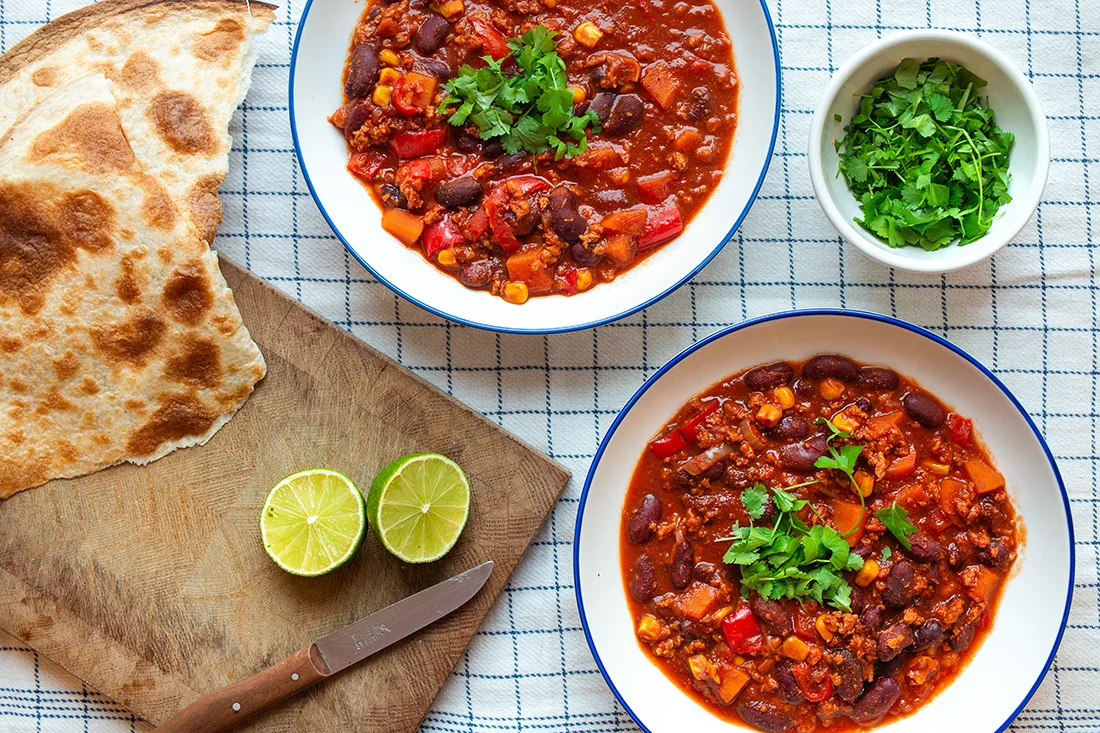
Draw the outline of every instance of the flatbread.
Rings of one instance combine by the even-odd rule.
[[[234,414],[266,372],[263,358],[247,331],[213,253],[156,178],[150,175],[124,134],[121,113],[110,82],[100,73],[63,83],[17,122],[0,141],[0,368],[0,498],[58,477],[82,475],[120,462],[147,463],[181,447],[204,443]]]
[[[255,57],[254,39],[275,19],[273,5],[234,0],[105,0],[59,18],[29,36],[0,58],[0,133],[6,130],[60,86],[95,70],[110,78],[124,132],[146,172],[156,178],[191,219],[204,241],[212,241],[222,216],[217,191],[228,170],[231,139],[227,131],[232,114],[247,92]]]

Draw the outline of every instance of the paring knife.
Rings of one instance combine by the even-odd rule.
[[[477,594],[487,581],[495,564],[489,561],[382,609],[340,630],[316,640],[279,663],[249,678],[215,691],[191,703],[159,728],[160,733],[223,733],[259,714],[442,618],[463,605]]]

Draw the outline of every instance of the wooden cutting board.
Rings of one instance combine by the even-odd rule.
[[[491,422],[224,258],[221,265],[250,331],[266,357],[269,372],[243,408],[206,446],[181,450],[146,467],[120,466],[75,480],[58,480],[0,503],[0,626],[144,719],[159,724],[198,696],[264,669],[311,641],[412,593],[492,558],[497,567],[485,589],[460,611],[258,719],[242,730],[279,732],[414,731],[568,481],[569,473]],[[458,545],[445,559],[427,566],[405,566],[369,536],[352,562],[328,576],[310,580],[285,574],[270,561],[260,544],[258,518],[267,492],[283,475],[318,465],[346,472],[362,489],[394,457],[427,450],[448,455],[464,466],[472,482],[472,516]]]

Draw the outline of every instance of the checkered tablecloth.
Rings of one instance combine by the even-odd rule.
[[[948,337],[992,368],[1026,405],[1052,446],[1070,494],[1077,537],[1077,582],[1072,612],[1061,649],[1038,693],[1012,727],[1012,731],[1100,731],[1100,594],[1097,581],[1098,473],[1098,295],[1093,221],[1100,203],[1100,0],[769,0],[781,46],[784,91],[782,127],[769,174],[754,208],[725,250],[695,279],[657,305],[619,323],[578,333],[546,337],[503,336],[448,324],[399,299],[349,257],[320,216],[306,188],[292,149],[286,108],[290,52],[304,0],[289,0],[263,39],[251,93],[233,121],[232,169],[221,191],[226,214],[215,247],[568,466],[576,477],[437,701],[421,730],[454,733],[473,731],[607,732],[636,730],[597,672],[578,621],[571,567],[573,524],[582,480],[605,429],[635,389],[670,357],[710,332],[749,317],[792,308],[835,306],[879,311],[911,321]],[[943,278],[890,271],[842,244],[814,201],[806,167],[805,150],[811,110],[834,69],[859,48],[882,35],[912,26],[949,28],[978,35],[1012,57],[1031,78],[1050,119],[1053,160],[1050,181],[1037,215],[1014,243],[988,262]],[[0,733],[147,730],[128,712],[0,633]],[[82,4],[85,0],[0,0],[0,50],[9,47],[41,24]]]

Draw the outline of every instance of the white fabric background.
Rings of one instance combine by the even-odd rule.
[[[636,731],[596,671],[579,625],[571,580],[572,533],[581,481],[600,439],[619,409],[645,378],[692,341],[746,317],[787,309],[821,306],[860,308],[901,317],[944,335],[990,366],[1016,393],[1050,441],[1071,496],[1078,543],[1076,591],[1068,629],[1053,668],[1012,731],[1100,731],[1100,609],[1097,579],[1097,446],[1098,304],[1093,222],[1100,199],[1100,1],[1088,0],[769,0],[783,59],[784,114],[771,170],[753,210],[724,252],[690,283],[642,314],[596,330],[549,337],[504,336],[453,326],[402,301],[351,260],[326,226],[307,191],[291,146],[286,105],[290,51],[304,0],[289,0],[261,43],[260,60],[246,104],[234,119],[232,169],[221,193],[227,215],[215,245],[219,250],[572,468],[576,477],[423,724],[424,731]],[[1010,55],[1031,77],[1051,122],[1053,165],[1043,205],[1016,242],[990,261],[947,277],[910,275],[880,267],[841,242],[818,209],[808,179],[804,152],[811,109],[833,70],[861,46],[885,33],[914,26],[950,28],[974,33]],[[7,636],[0,635],[0,732],[108,732],[146,730],[127,713]],[[5,49],[46,21],[83,4],[83,0],[0,0],[0,49]]]

